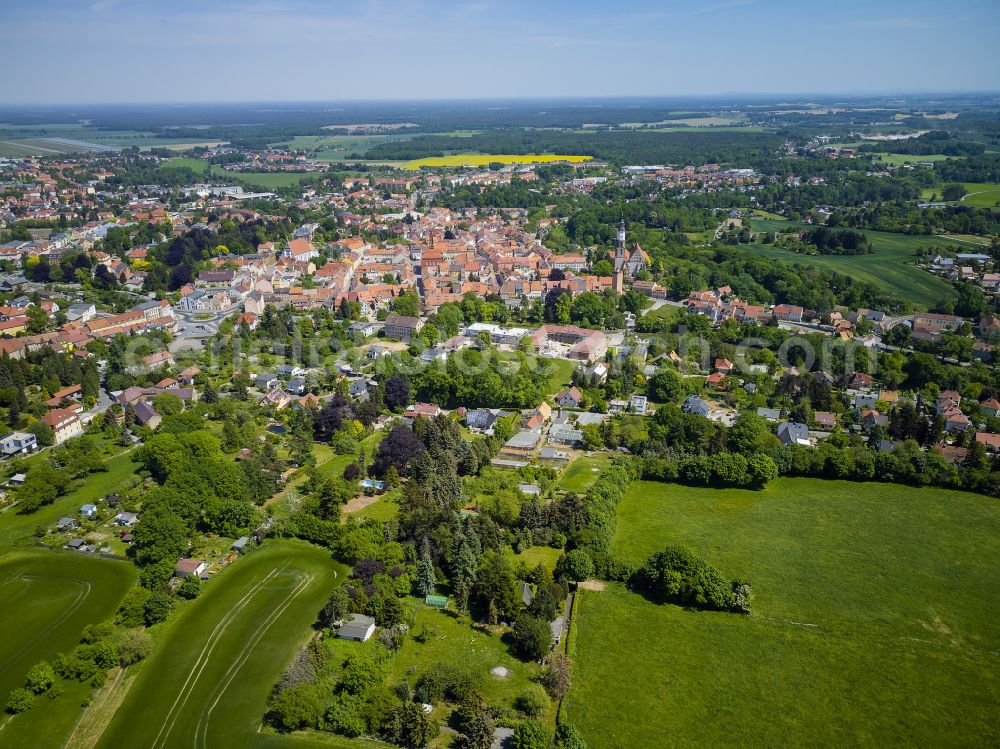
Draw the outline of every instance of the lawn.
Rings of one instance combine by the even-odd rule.
[[[320,738],[288,737],[258,732],[271,689],[292,658],[295,651],[309,636],[310,628],[332,589],[345,578],[346,567],[331,560],[328,551],[299,542],[270,541],[228,569],[174,620],[168,623],[154,653],[142,666],[125,699],[101,737],[98,746],[159,748],[270,747],[329,746],[337,744]]]
[[[93,502],[111,493],[133,475],[137,467],[127,453],[121,453],[107,460],[108,470],[91,474],[81,481],[77,488],[58,498],[53,504],[42,507],[35,512],[27,515],[19,515],[15,506],[0,514],[0,550],[7,550],[20,546],[30,545],[34,542],[33,535],[36,528],[52,526],[62,515],[76,517],[81,506],[86,503]],[[40,460],[47,459],[47,455],[41,455],[27,460]]]
[[[394,659],[389,685],[406,680],[412,685],[421,674],[440,663],[460,664],[470,669],[480,681],[479,690],[490,704],[502,704],[511,705],[516,697],[528,690],[541,668],[535,663],[524,663],[511,655],[507,646],[498,636],[473,630],[467,618],[456,618],[450,613],[419,603],[412,629],[413,634],[427,633],[427,642],[420,643],[413,637],[407,637]],[[507,678],[499,679],[491,675],[490,670],[499,665],[511,671]]]
[[[846,256],[798,254],[772,245],[757,244],[745,245],[740,248],[752,253],[775,259],[790,265],[800,264],[849,275],[858,280],[873,283],[889,294],[923,308],[928,308],[953,295],[953,288],[941,279],[914,266],[917,247],[949,247],[960,251],[964,244],[934,236],[909,235],[865,230],[865,233],[872,242],[875,253],[868,255]],[[751,219],[748,224],[756,231],[786,231],[807,226],[795,222]]]
[[[78,642],[84,625],[105,620],[113,614],[126,590],[135,584],[137,575],[134,567],[128,563],[64,552],[34,550],[13,552],[0,559],[0,633],[0,699],[5,700],[10,689],[22,685],[27,670],[41,659],[52,661],[58,653],[71,651]],[[40,698],[29,711],[10,719],[3,729],[3,746],[8,747],[53,747],[61,745],[78,717],[81,701],[89,696],[91,686],[74,682],[60,682],[66,694],[55,700]]]
[[[205,173],[209,166],[208,162],[197,158],[179,157],[174,157],[167,160],[161,164],[161,168],[182,168],[186,167],[191,169],[198,174]]]
[[[513,164],[544,163],[560,161],[571,162],[585,162],[594,157],[581,155],[500,154],[477,154],[467,153],[438,157],[429,157],[405,162],[402,167],[409,170],[417,170],[423,167],[443,167],[484,166],[492,163]]]
[[[688,611],[672,605],[655,605],[617,585],[578,597],[574,687],[567,704],[569,719],[582,728],[590,746],[631,747],[669,745],[814,746],[989,746],[1000,742],[996,716],[1000,710],[997,652],[1000,647],[1000,600],[994,593],[1000,541],[1000,506],[992,499],[967,493],[877,484],[781,478],[762,491],[696,489],[646,482],[634,483],[619,507],[613,552],[637,563],[670,541],[688,545],[730,577],[745,576],[752,581],[756,596],[752,616]]]
[[[570,492],[583,493],[597,480],[601,470],[610,464],[611,457],[610,453],[599,453],[592,456],[579,457],[568,466],[558,482],[558,488]]]
[[[538,357],[539,366],[545,368],[548,373],[548,391],[551,396],[568,387],[571,383],[572,374],[578,363],[564,359],[551,359]]]
[[[525,549],[518,553],[515,553],[508,548],[511,559],[517,563],[523,562],[529,570],[532,570],[540,564],[547,568],[549,571],[553,571],[558,560],[563,553],[562,549],[540,546],[532,546]]]

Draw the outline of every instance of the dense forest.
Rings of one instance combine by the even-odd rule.
[[[451,152],[511,153],[515,154],[546,153],[565,155],[588,155],[616,164],[729,163],[748,164],[775,150],[781,143],[781,138],[773,134],[729,131],[669,132],[664,133],[623,131],[584,133],[516,129],[477,134],[467,137],[432,135],[377,144],[364,155],[369,159],[414,159],[444,155]]]

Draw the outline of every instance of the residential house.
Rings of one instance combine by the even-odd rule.
[[[82,505],[79,512],[84,517],[89,519],[95,517],[97,513],[97,506],[91,503],[86,504]]]
[[[374,633],[376,626],[375,618],[366,615],[354,613],[341,626],[338,631],[338,637],[342,639],[360,642],[366,642]]]
[[[985,415],[992,417],[1000,417],[1000,402],[995,398],[991,398],[981,403],[980,408]]]
[[[6,457],[14,455],[30,453],[37,448],[37,439],[35,435],[31,433],[15,431],[7,435],[0,439],[0,454]]]
[[[813,420],[819,428],[830,430],[836,426],[836,417],[833,413],[817,411],[813,413]]]
[[[138,521],[138,517],[135,513],[127,512],[121,512],[116,515],[114,519],[115,525],[122,527],[133,527]]]
[[[793,445],[807,446],[810,445],[808,429],[807,425],[796,422],[782,422],[777,429],[777,435],[780,441],[786,446]]]
[[[272,373],[258,373],[254,379],[254,387],[261,391],[267,391],[277,386],[279,383],[278,377]]]
[[[690,395],[685,400],[681,407],[682,412],[687,413],[694,414],[706,417],[710,414],[711,410],[709,406],[703,399],[696,395]]]
[[[583,400],[583,394],[574,386],[567,390],[561,392],[556,395],[555,400],[560,407],[567,408],[579,408]]]
[[[495,424],[500,415],[487,409],[474,409],[466,413],[465,418],[466,426],[471,430],[488,434],[492,434]]]
[[[983,444],[988,452],[993,453],[1000,453],[1000,434],[996,434],[983,432],[976,432],[975,439],[978,443]]]
[[[184,559],[180,559],[175,566],[174,574],[176,577],[201,576],[207,569],[207,564],[205,560]]]
[[[55,445],[60,444],[66,440],[83,434],[83,425],[78,415],[69,409],[57,408],[42,416],[41,421],[53,429]]]
[[[385,321],[384,328],[384,333],[386,337],[406,342],[410,342],[417,334],[423,326],[423,322],[419,318],[400,315],[393,312],[388,315]]]
[[[148,401],[142,400],[134,404],[133,409],[137,423],[150,429],[156,429],[162,420],[161,416]]]
[[[804,309],[800,306],[784,304],[775,305],[773,312],[774,318],[782,321],[801,322],[803,318]]]

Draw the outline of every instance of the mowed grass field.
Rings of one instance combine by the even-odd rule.
[[[167,626],[153,653],[132,682],[126,697],[98,742],[99,747],[187,748],[196,749],[309,746],[309,740],[258,732],[271,689],[289,663],[298,647],[306,642],[311,627],[333,588],[345,578],[346,568],[332,560],[328,551],[298,541],[269,541],[208,584],[200,597]],[[317,742],[315,746],[330,746],[329,742]]]
[[[634,483],[619,508],[613,552],[638,563],[670,542],[688,545],[730,577],[749,577],[756,592],[752,615],[746,616],[653,604],[619,585],[582,593],[572,642],[576,671],[567,706],[569,718],[583,730],[589,745],[607,747],[718,746],[996,746],[1000,740],[1000,598],[996,594],[996,561],[1000,552],[1000,508],[995,499],[954,491],[804,479],[779,479],[762,491],[696,489],[649,482]]]
[[[1000,183],[961,183],[966,190],[966,194],[961,200],[961,204],[982,207],[995,207],[1000,201]],[[936,188],[925,188],[922,192],[922,199],[929,199],[936,195],[940,201],[943,187]]]
[[[409,170],[417,170],[423,167],[444,167],[483,166],[493,163],[512,164],[545,163],[561,161],[577,163],[591,160],[592,156],[582,155],[509,154],[470,154],[457,154],[440,157],[429,157],[405,162],[402,167]]]
[[[747,251],[781,261],[789,265],[799,264],[850,275],[858,280],[870,282],[881,288],[887,293],[923,308],[933,306],[955,294],[952,287],[941,279],[915,266],[917,247],[949,247],[961,251],[967,245],[937,236],[919,236],[865,230],[873,245],[874,253],[870,255],[846,256],[798,254],[772,245],[756,244],[741,246]],[[795,228],[810,228],[805,224],[777,220],[751,219],[748,223],[754,231],[760,232],[789,230]]]
[[[945,160],[952,157],[943,154],[917,155],[890,153],[884,152],[876,154],[882,161],[888,164],[897,166],[907,164],[914,164],[920,162],[929,162]]]
[[[125,562],[86,556],[73,552],[30,550],[10,553],[0,560],[0,697],[4,700],[11,689],[22,686],[27,669],[41,660],[52,662],[60,652],[69,652],[78,644],[83,626],[108,619],[117,608],[126,590],[136,584],[137,574],[133,566]],[[90,685],[64,682],[65,695],[55,700],[39,698],[28,712],[9,718],[0,731],[0,746],[30,749],[61,746],[80,713],[80,702],[90,694]]]

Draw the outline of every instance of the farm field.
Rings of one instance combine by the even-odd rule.
[[[400,134],[401,135],[341,135],[319,136],[297,136],[278,145],[285,147],[297,149],[306,149],[310,151],[310,157],[322,161],[329,161],[333,162],[351,160],[353,155],[363,155],[372,147],[383,142],[391,140],[404,140],[413,136]]]
[[[167,147],[187,144],[191,146],[219,142],[186,138],[160,138],[150,131],[126,130],[101,130],[77,124],[55,124],[21,125],[0,124],[0,155],[19,156],[26,155],[49,156],[59,153],[75,153],[95,150],[86,144],[106,147],[121,148],[136,146],[147,150],[151,147]],[[49,141],[50,138],[79,142],[75,144]],[[14,153],[19,150],[28,149],[30,153]]]
[[[768,131],[768,129],[760,126],[720,125],[697,125],[690,124],[678,126],[667,126],[651,128],[640,128],[644,132],[685,132],[695,130],[709,130],[713,132],[749,132],[756,133]]]
[[[688,545],[728,577],[748,577],[756,593],[752,616],[690,611],[672,605],[656,605],[616,584],[581,594],[572,643],[577,671],[567,706],[569,718],[583,730],[589,745],[608,747],[661,746],[666,735],[674,745],[811,746],[996,746],[1000,733],[995,717],[1000,707],[997,653],[1000,643],[1000,600],[989,592],[995,588],[995,561],[1000,550],[1000,507],[990,498],[947,490],[805,479],[779,479],[762,491],[697,489],[649,482],[633,483],[619,507],[612,552],[636,563],[670,542]]]
[[[993,207],[1000,203],[1000,183],[961,183],[968,193],[959,201],[963,204],[981,207]],[[940,200],[942,187],[936,188],[924,188],[921,195],[922,199],[929,199],[936,194]]]
[[[61,652],[69,652],[77,645],[83,626],[105,620],[114,613],[127,589],[136,584],[136,570],[128,563],[64,552],[32,550],[13,552],[0,559],[0,633],[0,695],[6,696],[11,689],[22,685],[27,670],[41,659],[51,661]],[[63,681],[65,694],[56,700],[39,699],[28,712],[6,719],[0,743],[7,747],[55,747],[61,745],[79,714],[80,704],[90,693],[90,685]]]
[[[888,164],[895,165],[913,164],[919,162],[928,162],[945,160],[952,157],[942,154],[919,155],[888,153],[885,152],[876,154],[882,161]]]
[[[311,625],[337,582],[345,578],[346,567],[331,560],[328,552],[301,542],[270,541],[223,573],[224,583],[211,582],[199,598],[167,626],[150,658],[145,662],[97,745],[101,747],[140,746],[155,749],[162,747],[266,747],[331,746],[331,742],[257,732],[271,689],[307,636]]]
[[[952,287],[941,279],[911,264],[916,260],[916,248],[921,247],[949,247],[957,249],[967,246],[962,243],[935,236],[908,235],[865,230],[874,247],[874,253],[870,255],[844,256],[798,254],[771,245],[755,244],[742,246],[741,249],[781,261],[789,265],[799,264],[851,275],[856,279],[873,283],[888,293],[922,308],[931,307],[954,294]],[[780,231],[798,227],[799,223],[794,222],[760,219],[750,219],[748,223],[754,231]]]
[[[493,163],[513,164],[544,163],[562,161],[578,163],[590,160],[592,156],[580,155],[567,155],[511,154],[455,154],[441,157],[430,157],[408,161],[402,164],[403,169],[417,170],[423,167],[444,167],[481,166]]]

